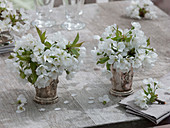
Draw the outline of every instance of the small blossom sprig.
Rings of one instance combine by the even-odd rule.
[[[27,100],[23,94],[20,94],[17,98],[17,104],[19,104],[19,106],[17,108],[16,113],[21,113],[25,111],[25,107],[24,106],[27,102]]]
[[[30,29],[30,24],[28,20],[28,17],[25,12],[24,9],[21,8],[20,10],[15,10],[13,7],[12,3],[7,1],[8,0],[1,0],[0,3],[0,31],[13,31],[19,35],[24,33],[28,30]]]
[[[24,36],[18,40],[17,40],[15,44],[14,53],[11,53],[8,60],[5,62],[9,63],[10,69],[14,69],[20,76],[23,79],[29,82],[35,86],[36,87],[40,88],[44,88],[49,85],[52,79],[56,79],[59,76],[65,71],[67,75],[66,76],[67,79],[71,79],[74,75],[76,71],[78,71],[80,66],[83,62],[82,60],[83,58],[86,54],[86,48],[80,46],[85,42],[78,43],[79,38],[79,34],[78,33],[74,41],[72,42],[67,41],[59,32],[51,35],[51,36],[46,37],[46,32],[47,31],[43,32],[37,28],[36,28],[40,39],[38,39],[34,38],[31,34]]]
[[[131,66],[135,70],[137,70],[142,67],[149,67],[154,66],[154,62],[156,61],[157,57],[157,55],[154,48],[150,47],[150,39],[145,36],[143,31],[139,29],[141,28],[140,24],[136,22],[132,22],[132,26],[131,29],[127,29],[123,30],[119,28],[116,24],[109,26],[106,28],[104,33],[100,36],[95,36],[95,39],[99,40],[98,41],[98,48],[95,47],[91,52],[95,58],[98,64],[99,64],[106,68],[103,69],[106,75],[107,73],[111,78],[111,69],[109,68],[114,68],[118,72],[120,71],[125,73],[131,70]]]
[[[108,104],[106,103],[110,102],[109,96],[107,95],[102,96],[104,97],[100,97],[98,98],[99,102],[103,103],[103,105]]]
[[[139,91],[139,92],[135,97],[135,101],[134,103],[138,106],[143,109],[147,109],[149,106],[147,105],[154,103],[156,100],[158,103],[159,104],[165,104],[165,102],[158,99],[158,94],[156,94],[156,90],[159,88],[160,84],[156,79],[148,78],[149,79],[144,79],[143,82],[144,86],[142,86],[143,91]]]
[[[126,8],[126,12],[127,16],[132,17],[130,18],[135,18],[139,19],[143,18],[150,19],[155,19],[157,18],[156,13],[157,12],[153,11],[153,4],[151,0],[132,0],[130,6]]]

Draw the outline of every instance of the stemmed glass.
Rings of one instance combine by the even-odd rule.
[[[83,29],[85,27],[85,23],[81,22],[79,19],[79,18],[83,13],[83,9],[82,11],[84,4],[84,0],[63,0],[63,4],[65,8],[65,12],[66,20],[61,26],[62,26],[62,28],[69,30],[76,30]]]
[[[40,28],[45,27],[51,27],[55,25],[55,21],[50,18],[50,14],[52,11],[52,9],[54,5],[54,0],[34,0],[36,8],[36,13],[37,17],[32,23],[33,26],[36,26]]]

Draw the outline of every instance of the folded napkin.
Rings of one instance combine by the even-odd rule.
[[[136,95],[136,93],[134,93],[134,94],[127,97],[120,101],[120,102],[118,103],[126,108],[126,112],[136,115],[141,116],[151,121],[156,124],[160,123],[161,121],[170,115],[170,94],[164,89],[158,89],[156,92],[157,95],[158,93],[158,99],[159,99],[166,102],[166,104],[160,104],[156,103],[156,102],[151,105],[149,105],[149,108],[147,109],[148,110],[142,109],[134,104],[134,98]]]
[[[10,36],[9,32],[5,31],[6,32],[1,32],[0,35],[0,54],[3,53],[9,52],[13,51],[14,45],[13,40],[12,42],[13,38],[14,37]]]
[[[11,44],[3,46],[0,46],[0,54],[3,53],[9,52],[13,51],[14,45],[14,43]]]

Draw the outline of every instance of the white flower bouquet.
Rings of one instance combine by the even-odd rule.
[[[131,67],[135,70],[136,70],[142,67],[148,67],[153,66],[157,58],[157,55],[152,47],[148,46],[150,45],[150,39],[145,36],[143,31],[139,29],[141,28],[140,23],[134,22],[133,21],[131,29],[127,29],[123,30],[119,28],[116,24],[109,26],[106,28],[104,33],[100,36],[95,36],[96,40],[97,38],[99,42],[98,44],[98,48],[95,47],[94,50],[91,51],[94,57],[96,58],[97,64],[100,64],[107,68],[103,70],[108,73],[111,73],[111,65],[118,72],[120,71],[125,73],[126,72],[130,71]]]
[[[134,103],[142,109],[148,109],[149,105],[148,107],[149,103],[150,105],[156,101],[160,104],[165,104],[165,102],[158,99],[158,94],[156,94],[156,91],[161,85],[162,84],[155,79],[149,78],[148,79],[144,79],[143,82],[144,86],[142,86],[143,91],[139,91],[136,95],[134,101],[135,101]]]
[[[5,31],[12,31],[18,34],[19,35],[23,34],[24,33],[28,30],[30,29],[30,25],[28,19],[28,17],[25,12],[24,9],[17,10],[16,11],[13,7],[12,3],[7,1],[8,0],[1,0],[0,3],[0,32]]]
[[[130,18],[135,18],[139,19],[143,18],[150,19],[155,19],[157,18],[156,13],[157,12],[153,11],[153,5],[152,1],[148,0],[132,0],[130,6],[126,8],[126,12],[127,16],[132,17]]]
[[[86,55],[86,51],[85,47],[81,47],[82,43],[84,42],[78,43],[77,43],[79,39],[79,34],[78,34],[73,42],[70,42],[62,36],[59,32],[47,37],[46,36],[46,32],[41,32],[37,27],[37,31],[40,38],[40,41],[35,38],[30,34],[23,36],[20,40],[16,41],[15,47],[14,49],[14,53],[11,53],[8,60],[7,61],[6,59],[7,63],[12,63],[16,68],[21,78],[26,80],[38,88],[43,88],[47,87],[50,83],[50,79],[55,79],[59,76],[65,71],[67,75],[66,78],[69,79],[73,77],[74,73],[78,70],[81,63],[82,63],[82,58]],[[14,67],[11,68],[14,69]]]

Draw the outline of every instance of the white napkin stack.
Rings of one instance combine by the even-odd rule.
[[[134,104],[134,98],[136,94],[131,95],[120,101],[119,104],[125,107],[126,108],[126,112],[146,118],[156,124],[160,123],[161,121],[170,115],[170,94],[166,92],[168,91],[164,89],[158,89],[156,92],[157,95],[158,93],[158,99],[159,99],[166,102],[166,104],[160,104],[156,103],[156,102],[151,105],[148,106],[150,107],[146,110],[142,109]]]
[[[13,38],[14,37],[10,36],[9,32],[5,31],[6,32],[0,32],[0,54],[3,53],[9,52],[13,51],[14,45],[13,40],[12,42]],[[7,39],[4,43],[4,37],[8,39],[8,41]]]

